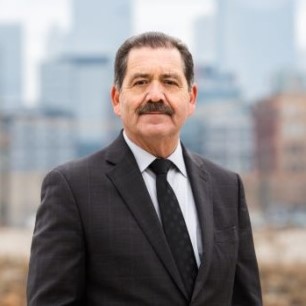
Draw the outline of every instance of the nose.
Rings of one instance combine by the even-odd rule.
[[[164,95],[164,91],[162,85],[157,81],[153,81],[148,88],[147,94],[146,97],[148,101],[156,102],[163,101],[164,101],[165,97]]]

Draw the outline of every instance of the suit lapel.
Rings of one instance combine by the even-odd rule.
[[[186,291],[181,279],[165,237],[159,220],[144,182],[141,172],[140,172],[135,159],[132,153],[126,144],[122,136],[120,136],[114,144],[109,148],[108,161],[115,165],[107,175],[110,179],[122,197],[134,217],[158,256],[173,279],[185,296],[187,296]]]
[[[211,190],[211,181],[208,173],[205,171],[202,159],[196,159],[187,151],[183,149],[186,166],[192,189],[197,210],[201,231],[203,254],[201,259],[201,263],[195,285],[192,300],[196,298],[199,293],[203,290],[212,256],[213,244],[213,208]]]

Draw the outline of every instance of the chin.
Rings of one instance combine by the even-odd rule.
[[[142,134],[146,137],[150,138],[157,137],[171,137],[175,135],[176,134],[172,129],[168,129],[164,127],[158,127],[157,126],[153,127],[147,128],[142,131]]]

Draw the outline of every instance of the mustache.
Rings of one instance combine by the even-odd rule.
[[[137,109],[137,113],[140,115],[149,113],[153,112],[157,112],[168,115],[170,116],[174,114],[174,112],[172,108],[167,105],[165,105],[163,101],[159,101],[155,102],[151,101],[148,101],[147,103]]]

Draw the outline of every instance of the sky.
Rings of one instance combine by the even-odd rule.
[[[42,61],[47,42],[48,33],[52,27],[56,26],[65,30],[69,29],[71,18],[69,10],[72,0],[0,0],[0,23],[11,23],[15,22],[20,23],[24,26],[24,60],[25,64],[24,69],[24,93],[27,104],[30,104],[37,99],[37,80],[39,64]],[[213,0],[135,0],[134,23],[134,33],[155,29],[153,30],[160,30],[179,37],[188,44],[192,50],[193,40],[193,22],[196,17],[205,14],[211,14],[214,10]],[[297,42],[299,47],[306,50],[306,0],[298,0],[299,4],[296,27],[297,27]]]

